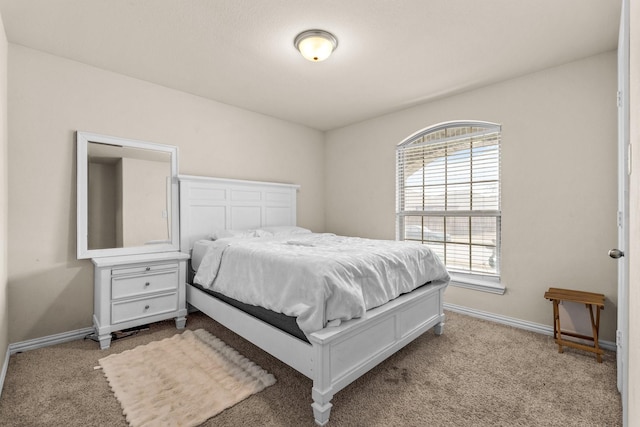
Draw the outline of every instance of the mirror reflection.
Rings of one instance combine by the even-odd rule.
[[[77,143],[77,259],[83,259],[110,256],[119,256],[179,251],[178,190],[178,148],[173,146],[77,131],[76,135]]]
[[[88,250],[114,248],[122,248],[171,243],[171,184],[172,174],[170,153],[144,149],[89,142],[87,147],[88,175],[88,231]]]

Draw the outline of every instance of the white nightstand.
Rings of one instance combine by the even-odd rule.
[[[178,330],[184,328],[186,321],[186,266],[189,255],[179,252],[164,252],[166,253],[91,258],[94,265],[94,326],[100,342],[100,349],[107,349],[110,345],[112,332],[171,318],[175,318]]]

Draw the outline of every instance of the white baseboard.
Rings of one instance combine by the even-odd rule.
[[[81,339],[95,332],[94,327],[90,327],[81,329],[57,334],[10,344],[8,350],[11,355],[21,352],[58,344]]]
[[[482,319],[538,333],[549,336],[553,336],[553,327],[523,320],[495,314],[474,309],[453,304],[443,303],[444,309],[463,314]],[[605,350],[616,351],[616,345],[614,342],[599,340],[599,346]]]

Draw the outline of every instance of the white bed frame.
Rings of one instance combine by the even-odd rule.
[[[437,335],[442,334],[444,325],[443,296],[446,285],[440,284],[423,286],[380,307],[367,311],[364,317],[345,322],[337,327],[329,327],[308,336],[309,344],[187,284],[187,302],[210,317],[301,373],[312,380],[312,406],[316,424],[323,426],[329,422],[332,396],[433,326]],[[219,229],[246,229],[267,226],[296,224],[296,194],[299,187],[295,185],[189,176],[180,176],[180,229],[181,251],[189,254],[195,240],[206,238],[213,231]]]

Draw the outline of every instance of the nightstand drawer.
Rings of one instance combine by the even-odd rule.
[[[112,324],[129,321],[155,315],[176,311],[178,303],[177,293],[170,293],[172,294],[161,295],[149,298],[134,300],[130,300],[123,302],[116,302],[112,303]]]
[[[141,265],[131,267],[119,268],[113,268],[111,272],[112,276],[116,276],[132,274],[136,274],[147,273],[165,270],[173,269],[178,270],[178,263],[169,262],[168,263]]]
[[[151,293],[174,290],[178,287],[178,270],[161,273],[152,273],[140,275],[123,277],[116,277],[112,278],[111,285],[112,299],[118,299]]]

